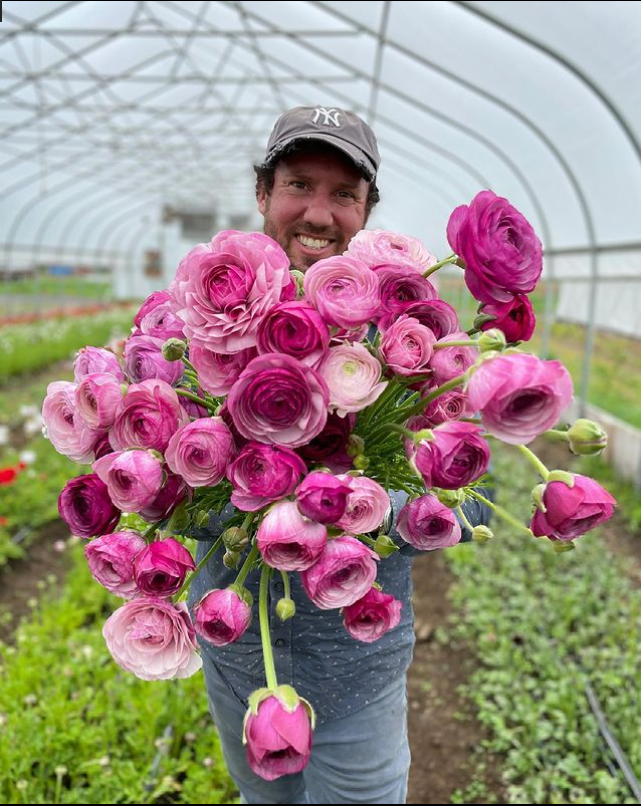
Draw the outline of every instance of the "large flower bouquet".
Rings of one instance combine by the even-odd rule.
[[[257,774],[269,779],[303,769],[309,757],[314,719],[312,705],[276,677],[268,630],[267,585],[273,571],[283,574],[285,594],[276,607],[280,619],[294,616],[287,574],[298,573],[307,596],[320,609],[341,608],[346,631],[356,640],[373,642],[399,623],[401,603],[376,585],[377,565],[405,542],[422,551],[456,545],[465,527],[479,543],[493,537],[489,527],[469,524],[462,507],[468,498],[485,502],[491,438],[516,446],[543,477],[533,491],[534,506],[530,526],[518,525],[531,536],[548,538],[557,551],[573,547],[572,540],[611,517],[615,500],[591,478],[547,469],[526,445],[555,425],[573,397],[570,375],[558,361],[543,361],[516,346],[531,337],[535,320],[528,296],[542,273],[542,247],[528,221],[507,201],[486,190],[451,214],[446,235],[455,254],[439,262],[417,239],[382,231],[359,231],[343,255],[317,261],[304,275],[291,269],[282,247],[263,234],[224,231],[184,257],[168,290],[153,293],[140,308],[122,352],[87,347],[75,360],[75,383],[52,382],[42,408],[47,434],[56,449],[78,463],[92,462],[93,473],[69,480],[59,498],[59,512],[74,534],[88,539],[84,552],[95,580],[127,601],[108,618],[103,631],[110,652],[122,667],[147,680],[188,677],[202,666],[195,636],[219,646],[238,640],[251,622],[253,603],[244,582],[252,571],[261,574],[258,606],[267,684],[251,696],[245,724],[248,761]],[[480,305],[476,321],[465,331],[454,309],[439,297],[430,277],[448,263],[462,268],[468,288]],[[233,586],[208,591],[189,612],[185,601],[190,583],[223,543],[225,566],[239,570]],[[184,539],[231,501],[238,512],[197,568]],[[595,453],[605,446],[605,435],[592,422],[582,421],[556,433],[576,452]],[[398,534],[386,535],[390,490],[404,491],[408,498],[397,519]],[[148,525],[133,531],[131,512]],[[498,517],[511,517],[489,499]]]

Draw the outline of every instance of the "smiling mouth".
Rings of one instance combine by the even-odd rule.
[[[296,236],[297,240],[305,247],[309,249],[321,250],[332,244],[332,240],[315,238],[301,234]]]

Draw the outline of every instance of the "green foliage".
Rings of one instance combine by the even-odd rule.
[[[28,295],[53,297],[57,296],[66,297],[78,297],[82,299],[100,300],[109,298],[111,294],[111,282],[107,280],[101,282],[84,278],[80,276],[58,276],[42,275],[34,278],[4,282],[1,287],[1,295]]]

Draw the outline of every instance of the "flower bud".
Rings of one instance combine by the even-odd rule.
[[[492,328],[485,331],[478,337],[478,344],[481,354],[490,351],[500,351],[507,345],[505,334],[499,328]]]
[[[553,551],[556,553],[562,553],[576,549],[575,548],[575,544],[571,541],[564,542],[564,541],[553,540],[552,543]]]
[[[369,467],[370,463],[370,459],[361,453],[354,458],[353,463],[354,467],[358,470],[365,470]]]
[[[208,511],[202,510],[197,513],[195,520],[195,525],[199,528],[205,528],[209,526],[210,519],[210,515]]]
[[[232,569],[237,569],[239,566],[241,561],[241,557],[239,553],[227,550],[223,556],[223,563],[227,568]]]
[[[473,329],[476,331],[481,330],[483,326],[489,322],[494,321],[499,317],[495,315],[483,313],[479,313],[475,318],[473,324]]]
[[[570,449],[574,454],[587,456],[600,454],[607,445],[607,435],[603,429],[596,423],[587,419],[578,419],[567,432]]]
[[[415,433],[413,439],[413,440],[416,445],[423,441],[434,441],[434,435],[431,429],[421,429]]]
[[[384,558],[389,556],[399,550],[399,548],[394,542],[390,536],[384,534],[377,537],[375,543],[372,547],[379,557]]]
[[[301,299],[304,295],[304,275],[301,271],[294,269],[290,269],[290,274],[295,283],[296,289],[296,298]]]
[[[364,440],[360,437],[354,434],[351,434],[348,441],[348,446],[346,450],[347,454],[354,457],[363,453],[365,445]]]
[[[276,612],[278,616],[283,622],[293,617],[296,612],[296,606],[292,599],[288,598],[282,598],[277,603],[276,608]]]
[[[177,338],[173,337],[166,340],[162,347],[162,354],[164,359],[171,362],[180,360],[184,357],[186,349],[186,342]]]
[[[492,531],[487,527],[482,525],[478,525],[473,528],[472,533],[472,539],[476,542],[480,544],[484,544],[488,542],[494,536]]]
[[[456,489],[452,490],[448,489],[439,489],[435,491],[436,496],[440,503],[452,509],[462,505],[465,501],[465,491],[462,489]]]
[[[240,552],[248,545],[249,539],[247,531],[239,527],[230,527],[222,533],[223,542],[229,552]]]

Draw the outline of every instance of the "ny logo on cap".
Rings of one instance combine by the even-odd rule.
[[[324,107],[317,107],[314,111],[312,122],[317,124],[322,116],[323,118],[321,123],[328,126],[332,124],[337,127],[340,127],[339,117],[340,111],[332,108],[328,110]]]

